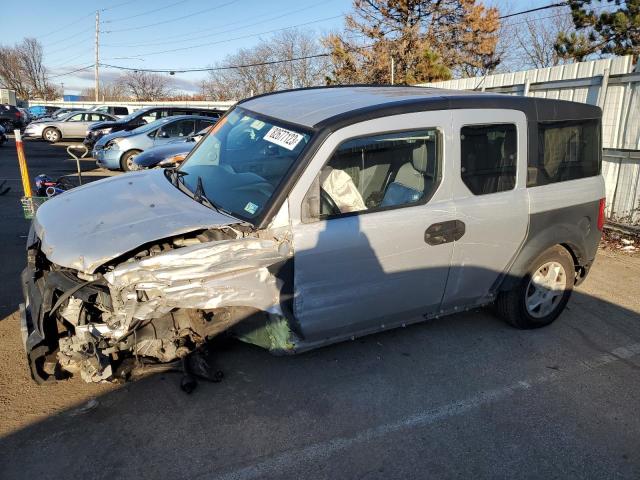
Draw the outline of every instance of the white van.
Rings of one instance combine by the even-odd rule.
[[[178,169],[135,172],[74,189],[46,202],[38,211],[28,241],[28,265],[24,272],[23,334],[33,376],[38,382],[77,371],[88,381],[106,380],[135,368],[134,355],[152,362],[173,362],[196,350],[208,340],[224,331],[276,353],[294,353],[375,332],[494,303],[506,321],[519,328],[537,328],[553,322],[563,310],[575,285],[584,279],[594,259],[603,226],[604,184],[601,175],[600,108],[588,105],[545,99],[411,87],[349,87],[292,90],[248,99],[233,107],[195,148]]]

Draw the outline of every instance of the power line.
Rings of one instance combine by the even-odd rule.
[[[253,67],[277,64],[303,60],[330,56],[332,53],[322,53],[320,54],[311,55],[283,60],[278,60],[263,62],[248,64],[219,67],[212,67],[178,70],[171,70],[167,69],[161,70],[135,68],[125,67],[106,64],[100,64],[104,67],[122,70],[138,72],[161,73],[184,73],[193,72],[218,71]],[[363,49],[368,47],[359,47]]]
[[[88,17],[94,14],[92,13],[91,13],[78,18],[72,22],[61,27],[55,30],[49,32],[40,36],[36,37],[37,39],[41,39],[62,31],[68,28],[68,27],[76,25],[78,21],[83,20]]]
[[[274,16],[268,17],[260,21],[244,25],[236,28],[225,30],[219,30],[211,34],[199,36],[189,36],[196,32],[191,32],[191,34],[174,36],[172,37],[164,37],[162,38],[167,41],[140,43],[141,44],[104,44],[105,47],[120,48],[124,47],[128,48],[146,46],[151,46],[176,43],[175,39],[180,38],[185,38],[177,42],[180,43],[210,37],[218,36],[224,34],[229,33],[275,20],[321,6],[330,2],[325,2],[321,3],[316,3],[297,10],[291,10],[286,13]],[[243,20],[226,24],[226,26],[242,23]],[[212,29],[208,28],[200,31],[208,32]]]
[[[88,28],[80,31],[70,36],[45,45],[44,47],[47,48],[51,47],[51,46],[59,44],[75,38],[85,33],[93,30],[93,26]]]
[[[94,12],[93,11],[78,18],[72,22],[54,30],[44,34],[35,38],[41,39],[62,31],[67,29],[68,27],[75,26],[80,20],[84,20],[85,18],[93,16]],[[112,6],[101,9],[101,11],[105,11],[112,10],[121,6],[129,4],[139,0],[129,0]]]
[[[126,28],[107,31],[102,33],[114,33],[134,30],[138,30],[178,21],[187,18],[214,10],[222,8],[232,4],[237,3],[238,0],[233,0],[224,4],[202,10],[180,17],[172,18],[172,19],[154,23],[140,26]]]
[[[138,0],[128,0],[118,4],[110,6],[105,8],[99,9],[99,11],[103,12],[111,10],[133,3],[137,3],[140,1]],[[92,11],[90,15],[94,15],[94,11],[93,13]]]
[[[144,53],[136,55],[132,55],[132,57],[144,57],[161,54],[189,50],[206,46],[210,46],[242,39],[254,37],[275,32],[287,30],[298,27],[322,22],[341,17],[344,15],[339,15],[328,17],[282,28],[251,34],[241,36],[223,40],[194,45],[172,49]]]
[[[504,19],[516,16],[534,12],[548,9],[561,7],[570,5],[567,1],[561,2],[527,10],[505,15],[498,17],[500,19]]]
[[[168,73],[172,74],[179,73],[212,71],[219,71],[270,65],[277,64],[331,56],[331,52],[318,53],[320,54],[309,55],[281,60],[277,60],[247,64],[216,67],[208,67],[188,69],[152,69],[125,67],[107,64],[99,64],[104,67],[122,70],[138,72],[161,73]],[[354,47],[347,50],[348,51],[356,51],[374,47],[376,45],[374,44],[358,47]]]
[[[63,52],[65,53],[65,56],[69,56],[69,51],[73,52],[74,48],[71,46],[65,46],[65,47],[55,50],[51,52],[46,52],[47,58],[54,57],[59,54]],[[77,42],[73,45],[76,46],[79,44],[82,46],[86,46],[82,44],[89,41],[93,37],[87,37],[89,38],[84,38],[83,37],[82,42]]]
[[[143,12],[133,15],[124,16],[122,17],[118,17],[114,19],[108,19],[102,22],[106,24],[109,23],[114,23],[122,21],[140,17],[151,13],[155,13],[169,8],[175,7],[179,5],[187,2],[191,0],[179,0],[181,1],[171,3],[163,7],[157,8]]]
[[[278,60],[248,64],[219,67],[209,67],[178,69],[166,69],[136,68],[100,63],[103,67],[128,71],[156,73],[184,73],[193,72],[216,71],[244,68],[277,64],[331,56],[330,52],[317,54],[282,60]],[[222,41],[208,43],[181,48],[150,53],[134,56],[138,57],[179,51],[222,43],[239,39],[262,35],[268,33],[284,30],[341,17],[343,15],[339,15],[292,26],[260,33],[248,35]],[[556,8],[568,5],[566,2],[563,2],[518,12],[498,17],[501,19],[513,17],[547,9]],[[369,45],[361,47],[355,47],[347,51],[355,51],[372,47],[375,45]],[[67,74],[74,73],[69,71]]]
[[[94,63],[85,67],[80,68],[67,72],[60,74],[54,75],[47,77],[50,79],[68,75],[92,68],[94,67]]]

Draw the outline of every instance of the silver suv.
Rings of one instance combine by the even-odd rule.
[[[276,353],[295,353],[355,337],[494,303],[503,317],[518,329],[547,326],[561,314],[575,285],[583,280],[593,262],[603,225],[604,183],[601,175],[600,108],[556,100],[409,87],[344,87],[293,90],[242,101],[223,117],[177,170],[151,170],[124,175],[72,190],[46,202],[38,211],[28,238],[28,265],[24,272],[23,331],[33,378],[40,382],[68,373],[78,373],[87,381],[103,381],[136,367],[133,356],[153,362],[172,362],[198,349],[208,340],[224,331]]]

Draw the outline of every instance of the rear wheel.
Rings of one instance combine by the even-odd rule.
[[[142,152],[139,150],[130,150],[123,154],[120,161],[121,169],[126,172],[139,169],[134,162],[134,158]]]
[[[45,129],[43,133],[43,138],[47,141],[51,143],[57,143],[61,138],[61,133],[55,128],[52,127]]]
[[[529,329],[542,327],[550,324],[562,313],[571,295],[575,274],[573,258],[566,249],[560,246],[556,246],[547,250],[533,261],[528,272],[515,288],[509,291],[501,293],[496,302],[496,307],[500,315],[508,322],[516,328]]]

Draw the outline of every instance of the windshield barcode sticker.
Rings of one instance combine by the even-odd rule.
[[[255,204],[251,202],[248,202],[244,208],[244,210],[253,215],[254,214],[255,214],[258,209],[258,205]]]
[[[289,150],[293,150],[303,138],[303,135],[274,125],[263,138],[265,140],[280,146]]]

